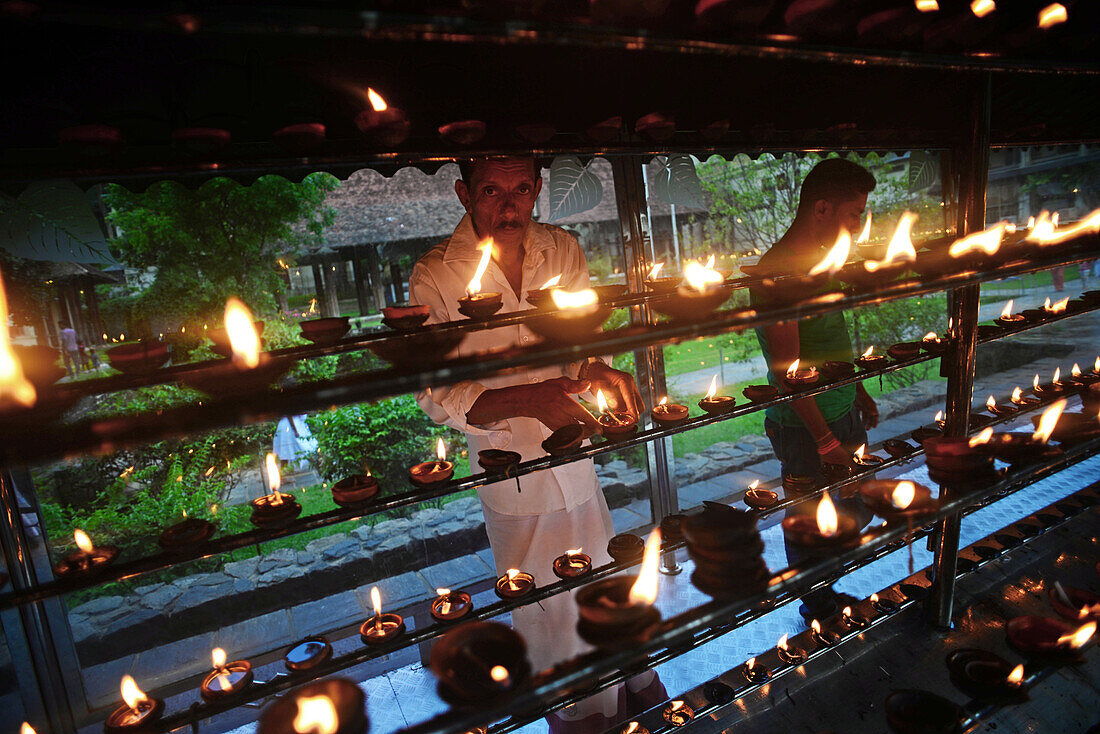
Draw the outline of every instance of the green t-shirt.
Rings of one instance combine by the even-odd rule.
[[[820,367],[826,361],[852,361],[854,356],[844,312],[832,312],[822,316],[798,320],[799,338],[799,358],[802,364]],[[856,392],[856,384],[849,384],[815,396],[815,400],[824,419],[831,423],[841,418],[851,410],[854,404]],[[766,417],[785,426],[803,426],[802,421],[788,403],[766,409]],[[759,327],[756,332],[766,363],[769,367],[768,375],[769,383],[782,389],[771,369],[771,356],[764,329]]]

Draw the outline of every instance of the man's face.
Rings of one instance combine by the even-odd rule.
[[[829,199],[819,200],[815,207],[815,230],[820,244],[831,246],[839,235],[841,229],[845,229],[854,237],[861,229],[862,217],[866,207],[867,195],[862,194],[851,198],[833,200]]]
[[[469,184],[460,180],[456,182],[456,192],[463,205],[472,218],[475,230],[480,238],[493,237],[495,243],[503,247],[514,247],[521,244],[525,236],[536,200],[541,189],[542,179],[536,173],[530,159],[517,158],[478,162],[474,167]]]

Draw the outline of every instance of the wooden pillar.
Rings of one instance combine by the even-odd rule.
[[[89,345],[102,343],[102,336],[105,331],[104,325],[99,307],[98,296],[94,284],[90,282],[84,288],[85,305],[87,310],[90,331],[90,339],[85,343]]]
[[[381,265],[377,250],[377,245],[371,244],[365,247],[368,265],[368,269],[375,301],[379,310],[387,305],[387,300],[385,295],[384,284],[382,276]]]
[[[360,315],[366,315],[371,312],[368,290],[367,273],[362,263],[361,258],[360,246],[355,244],[352,248],[351,262],[352,260],[352,269],[357,301]]]
[[[333,257],[323,266],[324,276],[324,290],[325,298],[322,309],[322,314],[327,317],[334,317],[340,315],[340,311],[338,297],[338,279],[336,269],[338,267],[337,263],[341,262],[338,255]]]

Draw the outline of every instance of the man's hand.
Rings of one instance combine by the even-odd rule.
[[[842,446],[838,446],[826,454],[820,455],[823,463],[845,466],[855,466],[854,457]]]
[[[873,399],[866,391],[861,384],[857,384],[855,400],[855,406],[859,412],[865,429],[871,429],[876,427],[879,422],[879,412]]]
[[[473,425],[486,425],[501,420],[518,417],[535,418],[553,431],[570,424],[580,423],[597,432],[599,426],[597,421],[582,405],[570,396],[590,390],[589,382],[562,377],[531,384],[520,385],[484,391],[467,413],[467,421]]]
[[[632,376],[628,373],[613,368],[600,361],[594,361],[589,364],[585,377],[591,384],[592,393],[601,388],[605,397],[609,402],[610,406],[616,410],[629,413],[636,418],[640,417],[644,404],[641,394]]]

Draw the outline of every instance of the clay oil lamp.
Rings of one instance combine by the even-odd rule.
[[[1081,371],[1079,366],[1075,363],[1071,369],[1071,373],[1069,377],[1063,377],[1059,375],[1057,383],[1069,392],[1077,392],[1083,389],[1086,384],[1081,378]]]
[[[890,599],[881,598],[877,593],[872,593],[869,599],[874,609],[884,614],[892,614],[900,610],[900,605],[896,602]]]
[[[774,386],[765,384],[759,385],[750,385],[745,387],[742,391],[744,396],[752,402],[757,403],[765,402],[776,398],[779,394],[779,390]]]
[[[436,588],[437,595],[432,601],[430,607],[430,614],[437,622],[454,622],[467,616],[473,609],[472,599],[468,593],[461,591],[455,591],[445,588]]]
[[[581,588],[575,596],[580,618],[577,629],[582,639],[600,649],[624,649],[646,640],[659,625],[661,617],[654,605],[657,596],[658,576],[661,538],[659,529],[653,529],[646,543],[643,562],[637,576],[621,575],[601,580]]]
[[[949,653],[946,662],[952,683],[967,695],[980,700],[1006,703],[1017,702],[1027,697],[1023,686],[1025,668],[1022,664],[1014,666],[1002,657],[991,652],[979,649],[963,648]]]
[[[265,325],[263,321],[255,321],[250,310],[239,299],[229,298],[226,305],[224,326],[206,330],[206,336],[212,341],[211,350],[218,355],[232,359],[241,368],[255,369],[261,360],[262,336]]]
[[[694,713],[692,709],[686,705],[684,701],[680,700],[673,700],[662,709],[662,718],[673,727],[676,728],[684,726],[691,722],[694,717]]]
[[[785,373],[785,381],[792,388],[796,390],[808,388],[816,384],[819,378],[819,373],[816,366],[800,367],[801,359],[796,359],[789,366]]]
[[[250,519],[253,525],[260,527],[281,527],[288,524],[300,515],[302,508],[295,500],[293,495],[279,491],[281,480],[276,458],[273,453],[267,453],[266,464],[270,493],[255,499],[251,501],[252,511]]]
[[[341,678],[330,678],[307,684],[287,692],[265,709],[259,720],[258,734],[365,734],[369,728],[369,721],[366,713],[365,696],[361,688],[352,681]]]
[[[437,441],[436,450],[437,460],[432,462],[425,462],[417,464],[409,469],[409,476],[412,483],[417,486],[424,487],[434,487],[451,479],[454,472],[454,463],[446,460],[446,447],[441,436]]]
[[[464,146],[472,145],[480,141],[485,137],[487,129],[486,123],[480,120],[469,119],[451,122],[438,127],[437,132],[443,141]]]
[[[990,395],[986,402],[986,409],[992,414],[999,417],[1003,417],[1012,415],[1019,411],[1019,407],[1013,404],[1003,405],[998,405],[993,395]]]
[[[889,439],[882,444],[884,449],[892,458],[900,458],[909,455],[916,451],[916,447],[913,446],[906,441],[898,439]]]
[[[898,362],[909,360],[919,356],[921,349],[921,342],[902,342],[890,346],[887,350],[888,356]]]
[[[332,658],[334,648],[324,636],[310,636],[291,646],[284,656],[284,664],[288,671],[295,672],[310,671]]]
[[[903,734],[925,734],[933,732],[946,734],[958,731],[963,712],[957,704],[943,697],[928,691],[913,689],[894,690],[885,700],[884,709],[891,730]]]
[[[498,449],[485,449],[478,452],[478,464],[488,475],[512,474],[522,458],[518,452]]]
[[[355,475],[343,478],[332,485],[331,490],[333,500],[339,507],[360,507],[370,502],[377,494],[379,490],[379,483],[367,469],[365,474]]]
[[[656,300],[651,305],[655,310],[676,320],[691,321],[699,321],[707,318],[728,300],[732,290],[721,273],[713,269],[714,258],[713,254],[706,264],[688,262],[684,269],[684,283],[667,297]]]
[[[612,537],[608,543],[607,552],[616,562],[632,562],[643,558],[645,544],[639,536],[628,533],[623,533]]]
[[[1063,453],[1061,449],[1050,445],[1045,441],[1025,433],[995,433],[983,448],[988,453],[1000,460],[1010,464],[1030,464],[1055,458]]]
[[[1071,376],[1074,381],[1079,383],[1084,386],[1090,386],[1096,383],[1100,382],[1100,375],[1091,370],[1089,373],[1083,373],[1078,363],[1075,363],[1071,369]]]
[[[498,578],[495,584],[495,592],[501,599],[515,599],[526,595],[536,588],[532,574],[516,569],[508,569],[505,574]]]
[[[124,373],[131,374],[145,374],[155,371],[166,363],[169,357],[168,344],[164,342],[152,340],[143,340],[135,343],[122,344],[111,348],[106,351],[107,358],[112,367]]]
[[[1053,303],[1047,298],[1042,308],[1047,318],[1054,318],[1065,314],[1068,308],[1069,300],[1069,296]]]
[[[65,555],[58,563],[55,568],[56,575],[61,578],[96,573],[112,563],[119,554],[119,548],[112,546],[94,546],[88,535],[83,530],[77,529],[74,532],[74,541],[77,546],[77,550]]]
[[[661,535],[666,543],[676,542],[683,539],[683,523],[686,519],[686,516],[682,514],[670,514],[662,519],[660,525]]]
[[[1050,438],[1064,444],[1072,444],[1090,440],[1100,435],[1100,420],[1093,414],[1073,413],[1061,413],[1051,425],[1049,434],[1045,433],[1044,425],[1047,413],[1042,418],[1032,417],[1032,422],[1037,426],[1037,431],[1033,436],[1036,440],[1044,441]],[[1066,400],[1062,400],[1054,405],[1064,405]]]
[[[526,323],[529,328],[547,341],[558,344],[573,344],[591,340],[601,335],[601,326],[611,314],[611,307],[601,303],[597,291],[590,288],[572,292],[555,287],[551,292],[551,301],[557,310],[531,319]]]
[[[1100,384],[1092,384],[1081,394],[1083,412],[1087,413],[1096,414],[1100,411]]]
[[[831,647],[837,644],[840,639],[838,635],[830,630],[823,629],[820,623],[817,619],[812,619],[810,627],[810,637],[819,645],[823,647]]]
[[[552,290],[558,287],[562,276],[559,274],[548,279],[540,288],[536,289],[528,290],[525,297],[528,303],[532,306],[539,309],[548,309],[553,307],[553,301],[551,295]]]
[[[930,490],[925,486],[906,480],[868,480],[861,484],[859,490],[861,501],[875,514],[888,520],[903,518],[914,518],[934,513],[938,507],[938,503],[932,498]]]
[[[885,460],[881,457],[871,454],[865,454],[866,444],[859,446],[853,455],[853,460],[857,467],[862,469],[875,468],[881,466]]]
[[[157,543],[165,552],[180,552],[197,546],[209,540],[216,531],[216,525],[204,519],[187,517],[185,510],[184,520],[167,528],[159,535]]]
[[[717,395],[717,375],[714,375],[708,391],[699,402],[699,406],[707,413],[711,415],[718,415],[726,413],[732,410],[736,405],[735,397],[724,395]]]
[[[844,361],[826,361],[821,368],[821,376],[827,381],[836,381],[845,379],[854,375],[856,371],[856,367],[853,363]]]
[[[1073,587],[1066,587],[1056,580],[1051,586],[1048,594],[1052,607],[1057,614],[1065,619],[1075,622],[1100,621],[1100,596],[1086,590]]]
[[[592,567],[592,560],[590,556],[582,552],[581,548],[567,550],[564,554],[555,558],[553,562],[553,572],[559,578],[564,580],[583,576],[590,572]]]
[[[503,304],[501,292],[482,292],[482,279],[493,254],[493,244],[492,239],[488,237],[479,247],[482,254],[474,274],[467,286],[466,295],[459,299],[459,312],[474,320],[486,320],[502,308]]]
[[[317,151],[324,143],[326,136],[326,126],[319,123],[300,123],[286,126],[279,129],[272,133],[272,138],[275,143],[288,152],[297,156],[304,155],[309,155]]]
[[[993,469],[992,457],[985,452],[981,445],[987,443],[992,439],[993,432],[991,428],[987,428],[973,438],[960,438],[932,437],[923,441],[929,469],[936,474],[938,479],[954,480],[977,479],[989,476]]]
[[[634,434],[637,429],[637,418],[629,413],[610,410],[608,403],[601,390],[597,390],[596,397],[599,414],[598,421],[603,436],[609,440],[618,440],[626,438]]]
[[[242,660],[226,662],[226,652],[221,648],[215,647],[212,651],[212,659],[213,669],[203,680],[200,685],[200,694],[204,701],[208,702],[230,698],[242,692],[250,686],[253,681],[252,665],[248,661]]]
[[[853,612],[851,606],[845,606],[841,613],[841,621],[848,629],[852,630],[865,628],[868,624],[868,620],[863,616]]]
[[[912,244],[910,234],[911,228],[917,217],[913,213],[905,212],[900,219],[882,260],[866,260],[846,266],[840,273],[841,279],[861,288],[869,288],[889,281],[903,274],[917,258],[916,250]],[[866,225],[863,232],[857,240],[857,245],[866,240],[864,234],[869,238],[869,231]],[[867,221],[868,226],[871,220],[869,215]]]
[[[1075,628],[1058,619],[1036,616],[1020,616],[1006,622],[1006,634],[1009,643],[1018,650],[1026,654],[1066,659],[1077,659],[1081,648],[1094,636],[1097,626],[1097,621],[1089,621]]]
[[[1007,329],[1017,328],[1023,325],[1027,319],[1022,315],[1012,313],[1013,300],[1009,300],[1004,308],[1000,317],[996,319],[996,323],[1000,326]]]
[[[948,249],[948,256],[964,268],[980,269],[993,266],[997,263],[993,258],[998,252],[1007,229],[1007,222],[1001,222],[981,231],[966,236],[952,243]]]
[[[1023,395],[1020,387],[1016,387],[1013,391],[1010,399],[1013,405],[1021,407],[1026,407],[1038,404],[1041,401],[1035,397]],[[1038,376],[1036,375],[1035,383],[1038,383]]]
[[[530,664],[526,657],[526,646],[522,637],[506,625],[493,622],[476,622],[459,626],[437,640],[430,653],[430,668],[439,681],[439,693],[443,699],[457,706],[477,706],[498,699],[526,681],[530,675]]]
[[[797,666],[802,664],[807,659],[807,653],[800,648],[790,645],[788,641],[788,636],[785,632],[779,639],[777,646],[778,655],[782,661],[788,664]]]
[[[675,292],[682,281],[678,278],[674,277],[659,277],[659,274],[663,267],[664,262],[658,262],[653,265],[646,277],[645,282],[646,287],[658,294],[669,294]]]
[[[941,338],[934,332],[929,332],[921,340],[920,345],[923,350],[931,354],[938,354],[943,352],[946,348],[948,342],[946,338]]]
[[[847,482],[850,479],[857,473],[857,469],[853,466],[845,464],[836,464],[828,462],[822,462],[821,467],[821,472],[824,478],[826,485],[833,485]]]
[[[359,631],[361,640],[368,646],[383,644],[399,637],[405,633],[406,629],[404,620],[400,615],[393,613],[383,613],[382,609],[380,593],[376,586],[371,589],[371,596],[372,604],[375,614],[361,625]]]
[[[371,88],[367,88],[367,98],[371,108],[359,112],[355,119],[356,125],[360,131],[375,143],[384,146],[391,147],[399,145],[406,140],[410,131],[410,124],[402,110],[389,106],[383,97]]]
[[[754,480],[749,486],[744,495],[744,503],[754,510],[765,510],[777,504],[779,500],[778,494],[771,490],[763,489],[759,488],[760,480]]]
[[[873,354],[874,346],[872,345],[859,357],[855,360],[860,369],[864,371],[868,371],[880,368],[886,366],[888,362],[887,356],[883,355]]]
[[[121,693],[124,705],[112,711],[104,723],[105,734],[133,734],[139,732],[151,732],[156,730],[156,726],[164,711],[164,703],[161,699],[150,698],[138,687],[134,679],[128,675],[124,675],[121,680]]]
[[[859,541],[860,528],[855,518],[848,515],[838,515],[829,493],[824,492],[814,515],[799,514],[784,518],[782,525],[783,531],[789,542],[811,552],[823,552],[856,545]]]
[[[664,428],[668,428],[676,426],[680,424],[687,419],[689,412],[688,407],[680,404],[668,403],[668,399],[666,395],[651,411],[651,416],[654,422]]]
[[[382,322],[387,326],[399,331],[408,331],[422,326],[430,316],[430,308],[425,305],[406,305],[404,306],[390,306],[382,309]]]
[[[1041,399],[1061,395],[1067,390],[1060,382],[1060,368],[1055,368],[1051,382],[1047,383],[1040,383],[1037,373],[1033,380],[1032,393]]]
[[[756,658],[752,656],[741,668],[741,672],[745,679],[751,683],[757,684],[766,682],[771,676],[770,670],[766,666],[756,664]]]
[[[1002,329],[996,325],[988,324],[980,324],[978,326],[977,335],[979,340],[983,341],[997,338],[1002,333]]]
[[[541,444],[542,448],[549,454],[553,456],[567,456],[577,451],[585,439],[589,437],[589,430],[583,424],[573,423],[562,427],[556,430],[546,439]]]
[[[311,319],[299,322],[299,327],[303,338],[316,344],[332,344],[338,342],[348,333],[350,326],[350,321],[349,317],[340,316],[323,318]]]

